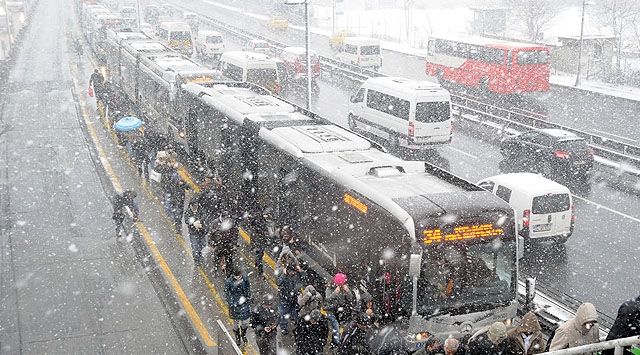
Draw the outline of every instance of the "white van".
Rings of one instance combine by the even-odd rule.
[[[382,58],[380,52],[380,40],[368,37],[345,37],[337,55],[338,60],[345,63],[362,67],[372,68],[372,69],[377,71],[382,65]]]
[[[195,49],[197,54],[202,57],[206,57],[217,58],[224,52],[225,46],[224,40],[222,34],[216,31],[208,30],[203,30],[198,32],[195,42]]]
[[[217,68],[223,76],[231,80],[249,82],[259,85],[267,89],[277,95],[280,91],[280,85],[278,79],[278,71],[277,64],[266,54],[241,51],[227,51],[222,54],[218,62]]]
[[[541,175],[532,173],[509,173],[486,178],[478,182],[479,186],[493,193],[507,202],[514,208],[517,218],[519,235],[523,237],[525,242],[525,249],[535,241],[550,241],[560,244],[566,242],[572,234],[574,227],[574,207],[571,193],[568,188],[554,181],[545,178]]]
[[[182,22],[162,22],[159,26],[156,32],[156,36],[161,43],[176,51],[186,55],[191,56],[193,52],[193,43],[190,26],[186,23]]]
[[[431,82],[414,80],[397,77],[368,78],[351,98],[349,108],[348,125],[353,130],[371,134],[387,141],[392,148],[403,147],[414,149],[428,148],[451,143],[453,124],[450,93],[439,85]]]

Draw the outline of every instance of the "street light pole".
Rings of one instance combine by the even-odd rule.
[[[309,20],[308,1],[310,0],[305,0],[305,25],[306,41],[305,39],[306,45],[306,58],[307,80],[307,86],[306,105],[306,109],[309,110],[311,103],[311,90],[312,84],[311,66],[310,43]]]
[[[577,74],[575,84],[574,86],[577,86],[581,84],[581,60],[583,48],[584,22],[585,16],[585,12],[586,0],[583,0],[582,5],[581,29],[580,31],[579,48],[577,66]]]
[[[310,41],[309,22],[309,15],[308,4],[309,0],[285,0],[285,5],[295,5],[304,4],[305,18],[305,40],[306,62],[306,109],[310,109],[311,99],[311,84],[312,80],[311,69]]]

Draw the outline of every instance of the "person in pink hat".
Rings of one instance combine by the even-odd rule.
[[[332,326],[332,346],[337,346],[340,341],[340,323],[349,322],[353,308],[354,297],[353,293],[349,288],[346,282],[348,277],[342,273],[337,273],[334,277],[333,285],[329,286],[326,291],[325,306],[324,308],[327,313],[327,318]]]

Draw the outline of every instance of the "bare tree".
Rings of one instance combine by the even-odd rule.
[[[599,11],[599,15],[598,17],[604,25],[611,28],[618,42],[616,46],[617,51],[616,60],[616,68],[619,73],[621,69],[622,40],[625,35],[633,36],[633,33],[624,33],[630,25],[633,25],[636,18],[640,13],[640,6],[637,0],[599,0],[597,4]]]
[[[507,0],[507,4],[512,10],[513,17],[515,18],[520,22],[526,24],[528,34],[530,41],[535,42],[540,41],[544,31],[549,28],[554,17],[557,15],[558,11],[557,3],[552,0]]]

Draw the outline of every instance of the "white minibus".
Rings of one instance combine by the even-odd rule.
[[[156,32],[156,35],[161,43],[176,51],[186,55],[191,56],[193,52],[193,43],[191,29],[187,23],[181,22],[162,22]]]
[[[337,55],[338,60],[342,62],[362,67],[372,68],[372,69],[377,71],[382,65],[382,59],[380,51],[380,40],[368,37],[345,37],[343,42]]]
[[[574,206],[570,190],[565,186],[535,173],[509,173],[486,178],[478,182],[479,186],[493,193],[507,202],[514,208],[517,219],[519,235],[524,238],[526,252],[535,242],[549,241],[560,244],[565,243],[572,234],[574,227]]]
[[[280,85],[278,79],[278,71],[277,64],[266,54],[241,51],[227,51],[222,54],[218,62],[217,68],[224,77],[236,81],[250,82],[261,86],[269,90],[274,94],[280,93]]]
[[[393,148],[403,147],[411,149],[431,148],[435,146],[449,144],[452,138],[453,124],[451,113],[451,101],[449,92],[437,84],[425,81],[418,81],[397,77],[368,78],[351,98],[349,108],[348,124],[351,129],[370,134],[385,140]]]

